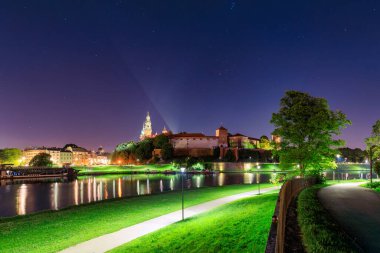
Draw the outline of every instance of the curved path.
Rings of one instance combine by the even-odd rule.
[[[138,224],[125,228],[116,232],[104,235],[76,245],[61,251],[63,253],[96,253],[105,252],[122,245],[144,235],[155,231],[181,220],[183,211],[179,210]],[[258,190],[237,194],[196,205],[184,209],[185,219],[220,206],[246,197],[252,197],[258,194]],[[267,188],[261,189],[260,193],[270,192],[268,191],[278,190],[278,187]]]
[[[363,183],[349,183],[347,184],[339,184],[323,188],[319,191],[318,196],[322,204],[338,222],[342,227],[360,246],[365,252],[380,252],[380,194],[368,189],[358,186]]]

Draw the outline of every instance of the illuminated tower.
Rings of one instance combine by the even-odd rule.
[[[146,118],[145,122],[144,122],[142,130],[140,136],[140,140],[144,140],[143,139],[152,137],[152,126],[150,116],[148,111]]]
[[[219,139],[218,141],[219,147],[228,147],[228,130],[222,126],[217,129],[216,130],[216,137],[220,138]]]

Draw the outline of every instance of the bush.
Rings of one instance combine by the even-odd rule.
[[[228,162],[232,162],[236,161],[236,158],[233,152],[231,152],[233,151],[229,149],[229,151],[228,149],[224,157],[224,160]]]
[[[373,189],[374,188],[380,188],[380,182],[373,182],[372,184],[370,183],[365,184],[364,187]]]
[[[340,227],[330,215],[323,207],[319,201],[317,195],[317,193],[321,186],[315,186],[306,189],[301,192],[298,198],[297,207],[297,218],[301,230],[303,243],[307,252],[360,252],[345,232]]]
[[[53,164],[51,160],[51,155],[46,153],[40,153],[33,157],[29,163],[30,166],[35,167],[52,167]]]
[[[166,143],[164,144],[163,145],[161,151],[161,155],[162,159],[166,161],[172,159],[174,150],[173,149],[172,145],[170,143]]]
[[[247,149],[240,149],[239,152],[239,159],[244,160],[248,160],[252,162],[258,162],[260,156],[259,151],[255,150]]]

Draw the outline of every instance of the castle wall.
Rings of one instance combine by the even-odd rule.
[[[174,149],[192,149],[196,148],[200,149],[204,148],[209,149],[213,149],[213,148],[218,146],[218,140],[220,140],[216,137],[210,136],[208,137],[184,137],[172,138],[170,141],[173,146]]]
[[[201,148],[185,149],[181,148],[183,149],[174,149],[174,156],[184,156],[199,157],[212,156],[213,154],[213,149],[207,148]]]

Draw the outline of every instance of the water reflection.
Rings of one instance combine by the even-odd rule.
[[[28,189],[26,184],[22,184],[20,188],[18,189],[18,193],[16,199],[17,211],[17,215],[22,215],[26,214],[26,201],[28,194]]]
[[[56,179],[56,181],[42,180],[39,181],[33,180],[29,182],[23,181],[16,181],[21,183],[14,183],[15,181],[1,181],[4,183],[0,187],[0,216],[7,216],[22,215],[48,209],[52,210],[56,210],[70,206],[83,204],[106,199],[126,197],[147,194],[151,194],[177,190],[181,189],[181,175],[113,175],[111,176],[81,177],[71,182],[60,179]],[[184,175],[184,181],[186,189],[208,186],[220,186],[234,184],[253,184],[269,182],[274,173],[219,173],[221,174],[203,175]],[[365,179],[370,177],[368,171],[358,171],[354,172],[342,171],[331,171],[325,173],[326,178],[336,180]]]

